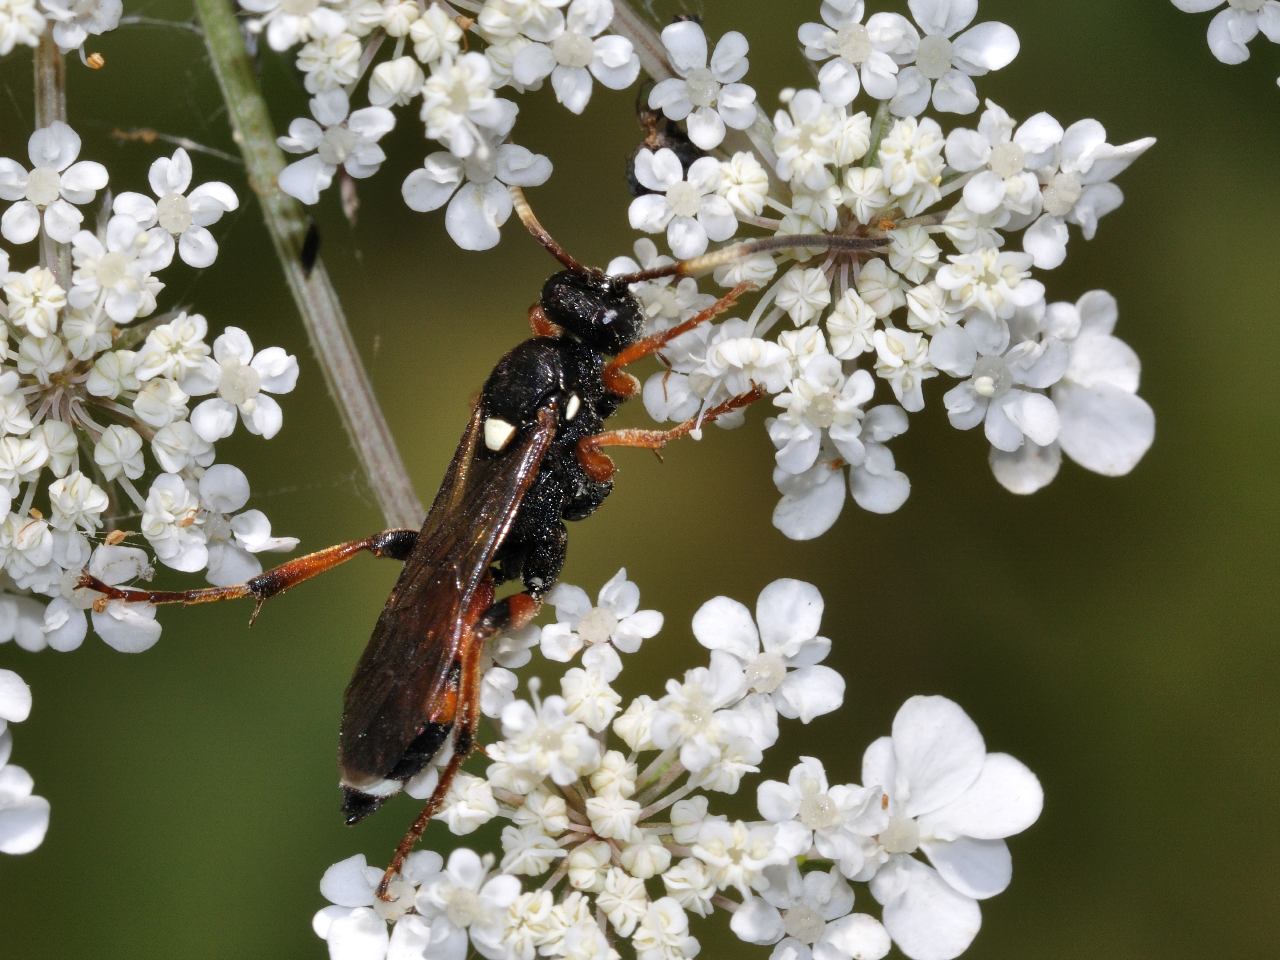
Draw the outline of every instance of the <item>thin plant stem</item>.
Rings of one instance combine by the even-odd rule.
[[[228,0],[195,0],[195,9],[232,124],[234,137],[244,157],[248,181],[259,201],[272,243],[341,419],[388,526],[416,527],[422,522],[423,510],[354,344],[342,306],[325,267],[318,257],[308,270],[300,258],[310,222],[300,204],[280,191],[276,181],[285,161],[275,141],[275,132],[243,42],[233,4]]]
[[[641,70],[656,82],[675,76],[667,60],[664,47],[658,34],[643,15],[633,8],[629,0],[615,0],[615,15],[611,31],[631,41],[641,65]]]
[[[66,91],[65,60],[50,32],[46,31],[41,36],[33,58],[34,72],[34,103],[35,125],[37,129],[44,128],[57,121],[66,122]],[[68,245],[55,243],[42,228],[40,232],[39,256],[41,265],[52,271],[59,285],[66,289],[71,287],[71,265]]]

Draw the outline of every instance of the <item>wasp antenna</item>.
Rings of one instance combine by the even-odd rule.
[[[514,185],[509,187],[515,211],[530,234],[562,264],[570,270],[580,273],[590,273],[591,271],[573,257],[553,238],[536,217],[522,189]]]
[[[758,253],[778,250],[811,248],[842,252],[857,252],[880,249],[887,246],[890,242],[887,237],[861,237],[842,235],[815,234],[811,235],[782,235],[729,245],[695,258],[677,261],[671,264],[620,276],[613,278],[622,283],[629,284],[673,276],[691,276]]]

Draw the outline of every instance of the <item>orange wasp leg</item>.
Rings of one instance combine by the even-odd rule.
[[[527,593],[519,593],[496,602],[488,609],[471,632],[463,658],[457,701],[458,705],[453,736],[453,753],[440,774],[436,788],[398,845],[377,888],[377,896],[386,901],[388,888],[448,795],[461,765],[476,747],[476,734],[480,715],[479,708],[482,656],[484,641],[494,634],[523,627],[534,619],[542,601]]]
[[[256,604],[251,624],[266,600],[345,562],[362,552],[403,561],[409,556],[417,542],[419,531],[410,529],[390,529],[363,539],[343,543],[294,559],[264,572],[241,584],[224,587],[213,587],[180,591],[153,591],[112,586],[85,572],[81,575],[78,585],[92,589],[104,595],[98,602],[113,600],[158,604],[177,604],[190,605],[254,597]]]
[[[626,372],[623,368],[658,351],[672,340],[729,310],[743,294],[754,288],[752,283],[743,283],[735,287],[703,311],[669,329],[642,339],[624,350],[606,364],[602,374],[604,384],[608,390],[618,396],[631,397],[639,391],[640,385],[634,376]]]
[[[585,471],[594,481],[605,482],[612,477],[616,468],[614,461],[600,449],[606,446],[622,446],[644,448],[658,451],[669,442],[684,436],[721,416],[749,405],[762,397],[765,393],[759,387],[748,392],[735,396],[709,409],[700,415],[689,419],[667,430],[640,429],[621,429],[583,437],[576,446],[577,458]]]

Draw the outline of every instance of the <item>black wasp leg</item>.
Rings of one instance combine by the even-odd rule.
[[[363,552],[402,561],[407,559],[417,542],[419,531],[411,529],[390,529],[365,538],[332,546],[295,559],[263,572],[242,584],[180,591],[152,591],[112,586],[87,573],[82,574],[78,586],[90,588],[103,595],[101,601],[112,600],[158,604],[198,604],[238,599],[251,596],[257,600],[253,618],[266,600],[298,584],[328,571]]]

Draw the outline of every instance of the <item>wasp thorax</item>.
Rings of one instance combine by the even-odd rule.
[[[616,354],[638,340],[643,330],[643,318],[638,304],[624,286],[604,275],[565,270],[553,275],[544,285],[540,301],[542,309],[548,318],[588,344],[604,353]]]

